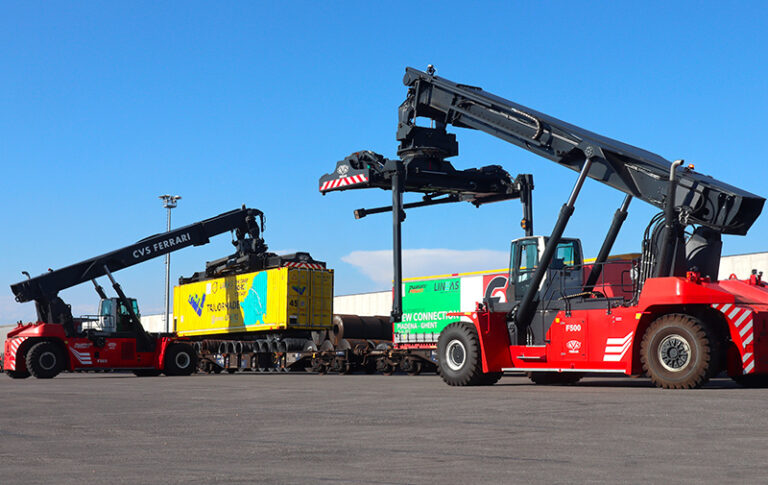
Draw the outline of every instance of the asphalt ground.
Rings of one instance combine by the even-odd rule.
[[[591,377],[574,386],[553,387],[532,385],[524,376],[506,376],[492,388],[451,388],[434,375],[411,376],[282,374],[247,374],[144,378],[121,374],[63,374],[52,380],[14,380],[0,375],[0,484],[133,483],[346,483],[379,484],[402,483],[604,483],[718,482],[761,483],[768,481],[768,389],[743,389],[726,379],[717,379],[701,390],[675,391],[655,389],[647,379]]]

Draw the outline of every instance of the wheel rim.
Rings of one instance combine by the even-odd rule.
[[[39,358],[39,364],[41,368],[46,371],[49,371],[55,368],[57,361],[56,355],[50,351],[46,351],[41,354]]]
[[[658,357],[661,364],[667,371],[674,372],[679,372],[686,368],[691,361],[691,349],[687,340],[678,334],[673,334],[665,337],[660,343],[658,349]]]
[[[175,362],[176,366],[180,369],[185,369],[190,365],[191,359],[189,355],[185,352],[180,352],[176,355]]]
[[[452,340],[448,345],[446,349],[446,363],[451,370],[458,371],[464,366],[466,359],[466,349],[463,343],[458,340]]]

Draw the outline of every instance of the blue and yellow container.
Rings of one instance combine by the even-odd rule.
[[[283,267],[234,276],[230,276],[176,286],[174,290],[174,318],[177,335],[185,336],[219,335],[237,333],[288,330],[313,330],[332,328],[333,270]]]

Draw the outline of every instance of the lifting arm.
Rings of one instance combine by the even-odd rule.
[[[593,165],[589,177],[662,209],[666,207],[670,162],[659,155],[591,132],[487,92],[480,88],[459,84],[413,68],[407,68],[403,83],[409,87],[407,97],[399,109],[398,139],[402,146],[412,143],[423,129],[415,124],[416,117],[425,117],[436,121],[438,133],[448,124],[460,127],[481,130],[573,170],[580,171],[587,151],[590,150]],[[672,205],[692,224],[699,224],[719,233],[745,235],[759,215],[765,200],[761,197],[687,168],[678,174],[675,198]]]
[[[244,207],[165,233],[155,234],[123,248],[53,271],[10,285],[18,302],[35,301],[39,321],[49,323],[60,323],[70,327],[72,323],[72,316],[68,306],[58,296],[59,291],[96,278],[146,261],[189,246],[200,246],[208,243],[210,237],[229,231],[235,231],[236,243],[239,253],[248,254],[267,250],[260,234],[263,229],[264,216],[261,211]]]
[[[392,191],[392,206],[355,210],[355,217],[359,219],[375,213],[393,212],[393,249],[394,287],[392,321],[397,322],[401,319],[402,264],[401,224],[405,218],[405,209],[465,201],[477,206],[498,201],[519,198],[523,204],[523,219],[521,223],[527,235],[532,234],[532,202],[533,176],[524,173],[513,180],[507,171],[496,165],[487,166],[477,169],[457,170],[443,158],[458,154],[458,147],[454,136],[446,134],[442,136],[427,133],[418,146],[401,148],[398,152],[402,160],[389,160],[378,154],[368,151],[357,152],[338,162],[334,171],[321,177],[319,190],[323,194],[334,191],[369,188],[379,188]],[[421,201],[403,204],[401,195],[405,192],[417,192],[425,194]]]

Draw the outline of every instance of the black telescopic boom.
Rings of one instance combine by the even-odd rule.
[[[126,268],[186,247],[203,245],[209,243],[209,237],[232,230],[240,230],[241,234],[259,234],[255,217],[261,214],[260,210],[243,208],[221,214],[209,219],[163,233],[155,234],[123,248],[91,258],[87,260],[22,281],[10,286],[19,303],[49,297],[62,290],[101,276],[105,275],[105,265],[112,272]]]
[[[132,266],[186,247],[208,244],[210,237],[229,231],[235,231],[239,243],[246,241],[246,237],[261,241],[257,217],[263,223],[263,214],[260,210],[243,207],[199,222],[163,233],[153,235],[120,249],[94,257],[60,269],[47,272],[35,277],[10,285],[17,302],[35,301],[39,321],[50,323],[59,323],[71,326],[72,317],[69,308],[57,295],[59,291],[105,275],[107,271],[114,272]],[[238,249],[246,250],[249,245],[239,244]],[[260,248],[265,246],[255,245]]]
[[[457,83],[429,73],[407,67],[403,83],[408,86],[408,96],[399,109],[399,131],[406,131],[414,125],[417,117],[428,118],[436,122],[485,132],[577,172],[582,161],[581,147],[590,146],[594,148],[592,178],[643,201],[663,209],[666,180],[670,165],[668,160],[656,154],[595,133],[495,95],[480,88]],[[692,170],[687,170],[677,176],[676,206],[686,206],[688,221],[692,224],[700,224],[722,234],[745,235],[761,212],[766,199]]]

